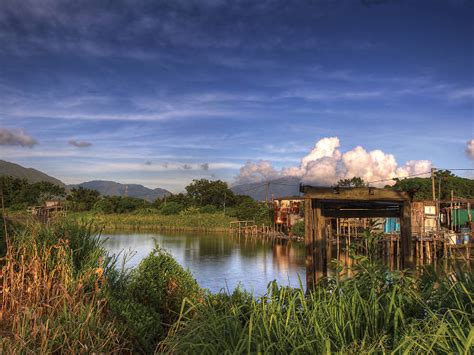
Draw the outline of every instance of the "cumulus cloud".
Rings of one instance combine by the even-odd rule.
[[[37,140],[27,134],[22,130],[10,130],[6,128],[0,128],[0,145],[19,146],[32,148],[34,145],[38,144]]]
[[[474,160],[474,139],[472,139],[467,142],[466,150],[465,151],[469,158],[470,158]]]
[[[92,143],[85,141],[69,140],[68,143],[70,145],[75,146],[73,147],[84,148],[89,147],[93,144]]]
[[[357,176],[368,182],[374,182],[373,185],[380,186],[391,184],[391,179],[417,175],[429,172],[432,166],[432,162],[425,160],[410,160],[403,165],[399,166],[394,156],[379,150],[368,151],[360,145],[346,152],[339,151],[340,143],[339,137],[329,137],[319,140],[308,154],[302,158],[299,166],[286,167],[280,170],[275,169],[269,161],[260,161],[256,163],[248,162],[240,169],[240,173],[236,178],[236,183],[260,182],[282,177],[299,177],[302,182],[327,186],[335,184],[339,179],[351,178]]]
[[[200,166],[202,170],[207,171],[209,170],[209,165],[208,163],[204,163],[200,165]]]
[[[245,165],[240,168],[239,174],[236,178],[237,183],[248,183],[269,180],[279,177],[280,173],[276,170],[272,166],[271,162],[265,160],[261,160],[255,163],[248,161]]]

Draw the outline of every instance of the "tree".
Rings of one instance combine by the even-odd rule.
[[[365,181],[360,177],[353,177],[350,179],[342,179],[337,182],[336,186],[341,187],[366,187],[367,185]]]
[[[66,199],[71,202],[72,206],[71,206],[73,210],[78,211],[86,211],[91,210],[100,197],[100,193],[98,191],[85,188],[81,187],[71,189],[70,195]]]
[[[441,200],[449,200],[451,197],[451,190],[456,198],[474,198],[474,180],[465,178],[459,177],[446,170],[439,170],[435,176],[435,185],[436,199],[439,195],[439,189],[441,186]],[[432,183],[431,178],[426,178],[414,177],[416,178],[395,179],[396,183],[392,186],[388,186],[386,187],[398,191],[409,191],[414,193],[414,200],[430,200],[433,198],[432,193]]]
[[[63,198],[65,195],[65,191],[64,187],[48,182],[38,182],[30,184],[26,179],[21,179],[8,176],[0,176],[0,189],[3,195],[5,207],[8,207],[18,209],[25,208],[28,206],[42,204],[45,200]]]
[[[200,207],[212,205],[218,208],[222,208],[225,200],[227,207],[235,203],[235,195],[229,188],[226,182],[219,180],[212,181],[205,179],[201,179],[199,180],[193,180],[193,182],[186,187],[187,195],[191,203],[196,206]]]

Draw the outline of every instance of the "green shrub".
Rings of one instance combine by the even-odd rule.
[[[263,223],[268,225],[272,223],[272,215],[273,209],[269,208],[265,203],[258,202],[247,196],[241,196],[241,201],[233,208],[228,210],[228,214],[241,220],[254,220],[258,225]]]
[[[200,302],[203,293],[189,271],[184,270],[173,258],[169,253],[156,246],[154,251],[139,263],[138,267],[125,276],[120,276],[117,271],[111,273],[108,277],[110,284],[110,303],[112,311],[123,323],[128,334],[135,339],[137,345],[144,353],[152,353],[158,343],[166,334],[167,329],[176,321],[181,311],[186,299],[191,303]]]
[[[299,220],[301,221],[296,222],[291,229],[291,232],[295,235],[299,237],[304,237],[305,235],[305,221],[303,220]]]
[[[200,208],[199,211],[201,213],[213,214],[217,212],[218,210],[215,206],[211,205],[207,205]]]
[[[184,209],[183,205],[176,202],[167,202],[169,203],[163,204],[160,208],[160,213],[164,215],[173,215],[178,214]]]
[[[188,207],[179,212],[180,215],[184,216],[188,216],[195,215],[200,213],[199,208],[193,206],[189,206],[191,207]]]
[[[95,211],[107,214],[115,212],[114,211],[114,206],[111,200],[106,198],[103,198],[95,203],[93,209]]]
[[[157,246],[151,254],[141,261],[138,267],[132,271],[132,275],[130,283],[130,290],[135,300],[150,307],[162,316],[163,320],[166,324],[171,324],[177,317],[181,309],[184,298],[195,301],[201,297],[201,290],[189,271],[184,270],[182,266],[178,264],[170,254]]]

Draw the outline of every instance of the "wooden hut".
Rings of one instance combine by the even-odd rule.
[[[303,186],[299,187],[304,196],[306,263],[306,280],[307,288],[312,288],[320,278],[327,276],[327,236],[325,218],[376,218],[395,217],[400,219],[401,255],[401,266],[405,267],[411,264],[412,252],[411,202],[412,198],[409,193],[371,187],[354,188]]]

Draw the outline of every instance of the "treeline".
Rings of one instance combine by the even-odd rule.
[[[25,179],[21,179],[8,176],[0,176],[0,192],[4,207],[16,210],[26,209],[28,206],[39,205],[47,200],[58,199],[62,199],[66,196],[66,192],[65,188],[49,182],[42,182],[30,183]]]
[[[435,191],[435,197],[444,200],[450,200],[452,194],[454,198],[461,198],[474,199],[474,180],[457,176],[448,170],[440,170],[435,173],[434,179]],[[398,191],[405,191],[413,193],[413,198],[417,201],[433,199],[433,186],[431,178],[424,178],[416,177],[414,178],[394,179],[395,185],[386,185],[385,189],[392,189]],[[351,179],[343,179],[338,181],[336,186],[343,187],[364,187],[368,185],[361,177],[354,177]]]
[[[451,199],[451,192],[455,198],[463,198],[474,199],[474,180],[457,176],[448,170],[440,170],[435,173],[435,192],[436,198],[440,197],[441,200],[447,200]],[[399,191],[409,191],[414,193],[414,200],[430,200],[433,198],[432,179],[415,177],[416,178],[400,179],[396,179],[396,183],[389,188]]]
[[[212,181],[206,179],[194,180],[185,188],[185,192],[159,198],[152,202],[132,197],[120,196],[102,196],[98,191],[80,187],[76,187],[68,191],[63,187],[46,182],[29,184],[26,179],[20,179],[7,176],[2,176],[0,180],[0,188],[4,197],[4,206],[12,210],[21,210],[31,206],[43,204],[47,200],[58,199],[62,200],[70,211],[79,212],[92,211],[105,214],[158,212],[164,215],[190,214],[207,213],[205,214],[221,213],[238,218],[242,220],[253,219],[258,223],[270,223],[272,211],[266,204],[257,202],[248,196],[234,194],[225,181],[217,180]]]

